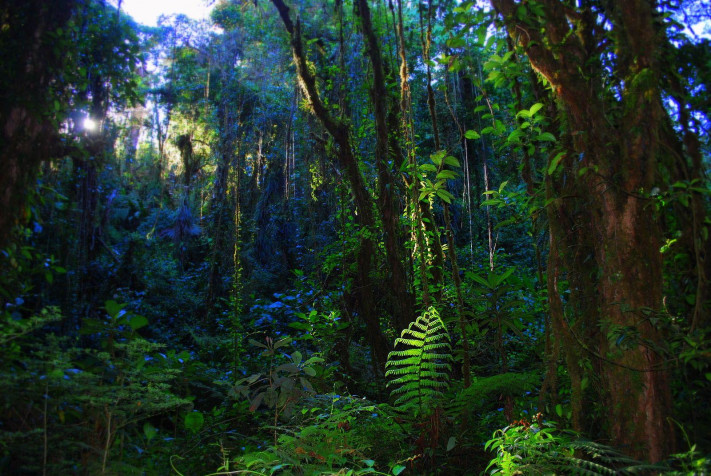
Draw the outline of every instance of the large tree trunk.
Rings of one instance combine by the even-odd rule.
[[[517,17],[516,10],[522,5],[510,0],[492,0],[492,4],[503,16],[512,37],[525,49],[533,67],[551,83],[558,101],[561,124],[565,124],[566,134],[561,143],[566,155],[562,162],[562,172],[555,172],[551,180],[557,199],[558,215],[550,214],[551,220],[571,220],[569,227],[551,222],[552,241],[570,246],[560,257],[568,271],[579,271],[577,277],[571,278],[571,307],[575,315],[573,326],[560,320],[560,309],[554,315],[565,346],[577,341],[600,373],[601,385],[598,396],[607,412],[607,431],[613,443],[635,457],[657,461],[664,459],[673,450],[673,432],[669,425],[670,397],[667,373],[656,350],[664,343],[663,335],[651,323],[650,317],[662,312],[662,280],[661,229],[645,194],[656,185],[659,157],[662,153],[658,138],[666,120],[658,84],[659,67],[655,56],[659,51],[660,28],[653,5],[643,1],[626,2],[623,7],[611,3],[605,13],[613,27],[609,34],[620,52],[616,60],[616,71],[624,81],[619,98],[601,87],[602,66],[597,57],[599,44],[585,43],[593,38],[594,17],[591,11],[573,11],[561,2],[546,0],[542,29]],[[574,400],[574,421],[579,423],[582,413],[592,410],[581,403],[579,394]],[[571,376],[580,375],[579,356],[574,352],[567,360]],[[557,292],[558,266],[549,271],[549,290]],[[617,115],[609,114],[610,104],[617,104]],[[593,266],[579,267],[591,257]],[[550,296],[552,304],[557,302],[557,296]],[[582,71],[581,64],[593,70]]]
[[[13,226],[24,213],[24,206],[28,196],[26,189],[36,175],[41,161],[48,160],[61,153],[62,147],[57,128],[59,118],[48,114],[57,96],[51,94],[50,87],[62,87],[55,81],[62,67],[63,53],[60,49],[52,47],[52,35],[68,21],[74,8],[74,0],[59,0],[48,2],[41,0],[7,0],[0,7],[0,17],[3,27],[0,33],[0,49],[3,53],[0,80],[0,248],[4,247],[9,237]]]

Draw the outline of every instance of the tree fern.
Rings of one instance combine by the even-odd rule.
[[[431,307],[408,326],[395,341],[395,350],[389,353],[386,365],[386,376],[392,379],[387,386],[392,387],[391,395],[396,399],[394,403],[401,408],[415,406],[421,409],[425,403],[440,396],[448,385],[448,374],[451,369],[450,363],[452,351],[448,332],[435,307]],[[406,349],[398,350],[398,346],[405,346]]]

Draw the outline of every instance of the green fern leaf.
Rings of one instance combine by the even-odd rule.
[[[409,325],[395,341],[396,350],[389,353],[386,365],[386,377],[391,379],[388,385],[391,389],[391,395],[395,400],[395,405],[403,408],[415,406],[420,409],[428,402],[441,396],[448,387],[448,376],[451,369],[452,350],[448,331],[434,306],[430,308]]]

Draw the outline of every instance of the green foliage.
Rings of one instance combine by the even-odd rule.
[[[496,400],[506,396],[519,397],[535,389],[540,383],[540,376],[535,372],[525,373],[508,372],[487,377],[474,377],[470,386],[459,390],[446,408],[453,413],[464,413],[473,415],[480,411],[486,406],[496,403]]]
[[[407,448],[404,442],[403,428],[396,422],[396,416],[391,408],[385,404],[376,405],[364,399],[333,394],[313,396],[304,401],[303,409],[295,415],[298,425],[294,430],[281,435],[276,445],[266,450],[250,452],[236,458],[218,469],[222,471],[234,471],[247,470],[270,474],[280,470],[290,474],[318,475],[323,474],[386,474],[399,475],[406,467],[395,458],[403,459]]]
[[[489,463],[487,470],[491,468],[490,474],[499,474],[508,475],[519,474],[534,475],[563,474],[597,476],[608,476],[632,474],[646,474],[650,472],[662,471],[669,468],[664,466],[647,464],[631,459],[619,451],[608,446],[579,438],[572,432],[557,430],[554,425],[540,420],[535,422],[521,421],[495,432],[492,438],[486,443],[485,448],[497,454]]]
[[[448,374],[451,370],[451,355],[452,351],[449,334],[435,307],[431,307],[403,330],[401,336],[395,340],[396,350],[399,344],[407,348],[390,352],[386,366],[386,377],[392,378],[388,385],[395,388],[390,393],[395,399],[395,405],[403,409],[414,407],[419,411],[423,411],[425,407],[441,396],[448,385]]]
[[[253,374],[249,377],[237,381],[233,389],[233,394],[237,396],[248,397],[250,401],[250,411],[254,412],[263,404],[273,410],[274,437],[276,445],[277,435],[277,424],[280,417],[289,418],[292,414],[296,405],[302,398],[316,393],[309,379],[317,374],[314,365],[324,361],[319,356],[313,356],[303,361],[302,352],[295,350],[289,355],[277,352],[293,342],[289,336],[276,341],[267,336],[264,344],[250,339],[252,345],[263,350],[262,355],[269,363],[265,372]]]

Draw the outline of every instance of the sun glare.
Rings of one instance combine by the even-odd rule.
[[[83,124],[83,128],[87,131],[92,132],[97,130],[98,126],[97,122],[92,119],[88,117],[86,119],[85,117]]]

